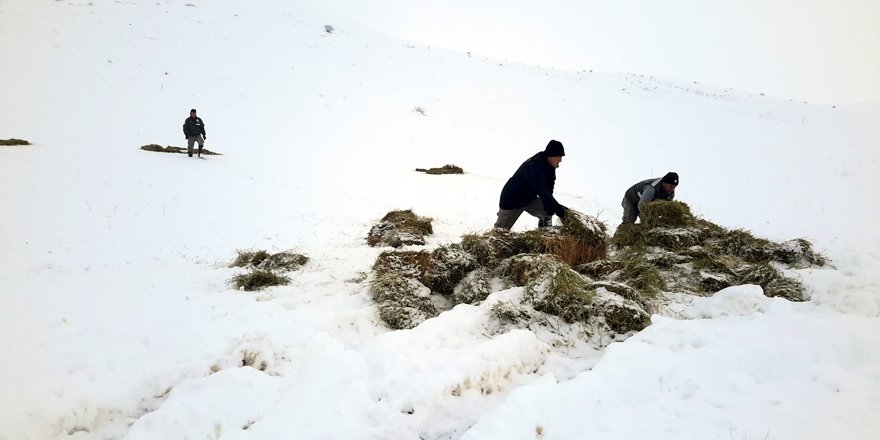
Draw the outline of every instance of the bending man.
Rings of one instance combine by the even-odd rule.
[[[543,151],[536,154],[522,163],[510,179],[505,184],[501,193],[497,220],[494,226],[498,228],[510,229],[524,211],[539,219],[538,227],[551,226],[553,214],[563,218],[567,208],[561,205],[554,199],[553,194],[556,176],[555,171],[565,155],[563,145],[559,141],[551,140]]]
[[[673,200],[675,195],[675,189],[679,182],[678,174],[674,172],[670,172],[661,178],[653,178],[644,180],[637,183],[631,187],[626,191],[622,202],[623,212],[622,224],[634,223],[637,217],[639,217],[641,208],[644,203],[650,202],[656,200]]]

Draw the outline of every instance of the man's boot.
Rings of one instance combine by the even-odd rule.
[[[552,217],[548,217],[550,218],[540,218],[538,223],[538,227],[540,228],[544,227],[548,227],[552,226]]]

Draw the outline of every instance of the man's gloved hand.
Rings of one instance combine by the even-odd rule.
[[[556,214],[560,219],[564,219],[567,213],[568,209],[568,208],[560,204],[557,204],[557,207]]]
[[[207,138],[207,137],[205,134],[203,137],[203,140],[206,140]]]

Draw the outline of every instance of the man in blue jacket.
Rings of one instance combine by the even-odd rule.
[[[564,218],[567,208],[558,203],[553,196],[553,192],[556,178],[555,171],[565,155],[563,145],[559,141],[551,140],[544,151],[537,153],[522,164],[504,186],[501,193],[497,220],[494,226],[498,228],[510,229],[524,211],[539,219],[538,227],[551,226],[553,214]]]
[[[622,224],[633,223],[639,215],[642,207],[645,203],[657,200],[673,200],[675,195],[675,189],[679,182],[679,175],[674,172],[670,172],[661,178],[652,178],[641,181],[635,184],[626,191],[622,202],[623,212]]]

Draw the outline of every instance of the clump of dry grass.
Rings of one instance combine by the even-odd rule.
[[[429,169],[421,168],[417,168],[416,171],[423,172],[427,174],[437,175],[446,174],[463,174],[464,172],[462,168],[458,166],[450,164],[448,164],[441,167],[427,168]]]
[[[688,205],[679,201],[675,201],[657,200],[652,202],[646,203],[640,208],[640,218],[648,230],[657,227],[668,227],[673,228],[694,226],[695,219]]]
[[[480,267],[466,275],[466,276],[455,288],[452,297],[454,304],[475,304],[484,300],[492,293],[492,281],[493,275],[491,271],[484,267]]]
[[[487,235],[467,234],[462,237],[461,245],[464,250],[472,255],[479,266],[485,266],[493,264],[497,258],[494,247],[490,244],[490,239]]]
[[[417,281],[413,279],[403,277],[395,273],[383,273],[378,275],[371,281],[370,286],[374,299],[378,303],[379,317],[391,329],[404,329],[413,328],[425,320],[435,316],[438,312],[428,296],[427,288]]]
[[[755,284],[761,286],[766,296],[771,297],[782,297],[792,301],[804,301],[807,299],[805,289],[801,283],[790,278],[785,277],[780,270],[767,263],[758,263],[746,267],[738,272],[739,277],[737,281],[738,284]]]
[[[431,264],[431,253],[426,251],[383,251],[377,258],[373,265],[373,269],[378,274],[393,273],[402,276],[417,279],[423,279]]]
[[[643,223],[628,223],[626,224],[622,224],[617,228],[611,242],[618,248],[622,248],[630,246],[644,246],[646,243],[646,231],[647,229]]]
[[[562,235],[562,236],[550,238],[546,241],[547,252],[555,255],[571,266],[576,266],[602,259],[606,255],[607,249],[604,245],[598,246],[581,238],[570,235]]]
[[[284,251],[272,254],[264,250],[237,250],[237,255],[230,267],[237,267],[248,268],[249,272],[233,276],[229,281],[236,289],[248,291],[260,290],[267,287],[279,285],[287,285],[291,279],[281,273],[295,270],[308,262],[309,258],[303,255],[288,251]]]
[[[238,290],[252,291],[259,290],[272,286],[285,285],[290,282],[290,278],[286,276],[267,270],[254,269],[247,273],[235,275],[230,279],[230,283]]]
[[[678,251],[696,245],[700,242],[700,234],[692,228],[679,228],[656,227],[647,231],[645,238],[646,244],[650,246],[657,246],[669,250]]]
[[[538,233],[543,233],[543,249],[534,249],[543,252],[548,252],[556,256],[571,266],[576,266],[604,258],[607,252],[607,235],[605,225],[595,218],[574,210],[569,209],[562,221],[562,226],[559,230],[559,234],[547,234],[538,229]]]
[[[727,254],[736,256],[749,263],[766,263],[774,260],[774,255],[777,245],[763,238],[756,237],[749,232],[743,229],[734,229],[718,235],[712,240],[708,244],[715,252]]]
[[[140,149],[146,151],[166,153],[187,154],[188,152],[187,148],[183,147],[171,146],[163,147],[157,144],[149,144],[140,147]],[[220,153],[214,152],[210,150],[202,148],[201,155],[223,155]],[[193,151],[196,151],[195,147]]]
[[[618,255],[619,260],[623,265],[622,269],[616,272],[618,280],[642,292],[647,295],[652,295],[665,289],[666,288],[665,281],[655,265],[649,262],[646,258],[644,249],[630,248]]]
[[[612,281],[603,281],[605,280],[591,283],[589,287],[594,290],[596,290],[601,288],[618,295],[626,299],[639,303],[646,303],[654,298],[654,295],[647,296],[643,295],[640,291],[624,283]]]
[[[594,217],[582,213],[572,209],[568,209],[562,221],[561,233],[564,235],[569,235],[583,240],[594,246],[600,247],[604,247],[608,238],[605,225]]]
[[[578,322],[587,323],[592,315],[592,306],[596,296],[595,291],[591,289],[589,283],[578,273],[567,267],[561,267],[550,280],[546,290],[546,294],[538,295],[535,299],[534,309],[557,316],[569,323]]]
[[[589,216],[580,217],[579,213],[570,210],[561,228],[542,228],[521,232],[513,232],[503,229],[494,229],[480,236],[470,234],[463,237],[462,247],[472,253],[481,265],[491,264],[501,259],[524,254],[552,254],[569,264],[575,266],[603,258],[607,251],[606,236],[603,225]]]
[[[532,314],[532,308],[510,302],[497,302],[490,308],[490,316],[504,324],[520,326],[526,326],[535,320]]]
[[[510,258],[501,271],[515,286],[529,286],[555,272],[564,264],[556,256],[545,254],[521,254]]]
[[[289,251],[284,251],[272,254],[264,250],[237,250],[237,256],[231,266],[234,267],[252,267],[264,270],[275,271],[290,271],[295,270],[304,265],[310,260],[307,256]]]
[[[789,240],[784,242],[780,245],[776,255],[776,260],[789,265],[796,267],[824,266],[828,261],[826,257],[820,253],[813,250],[812,243],[802,237],[797,239]]]
[[[578,272],[594,279],[600,279],[622,268],[622,263],[616,259],[610,258],[599,260],[574,267]]]
[[[613,331],[617,333],[624,334],[633,331],[640,331],[647,327],[650,323],[650,315],[639,307],[634,305],[612,299],[601,304],[602,316],[606,324]]]
[[[11,139],[0,139],[0,146],[17,146],[32,145],[29,141],[21,139],[13,138],[9,138]]]
[[[547,253],[547,238],[558,236],[558,231],[547,229],[533,230],[520,233],[510,231],[505,229],[497,228],[488,231],[481,235],[473,234],[467,234],[462,237],[461,247],[473,256],[479,266],[494,266],[501,260],[516,255],[534,253]]]
[[[431,254],[430,262],[427,269],[424,274],[424,284],[429,287],[433,291],[443,294],[451,294],[456,285],[469,273],[477,267],[476,260],[472,255],[468,253],[458,244],[453,244],[446,246],[441,246],[434,250]]]
[[[405,245],[424,245],[425,241],[424,237],[433,233],[432,223],[432,219],[418,216],[411,210],[400,210],[389,212],[382,218],[380,222],[372,227],[368,235],[367,244],[374,247],[379,245],[397,247]]]

